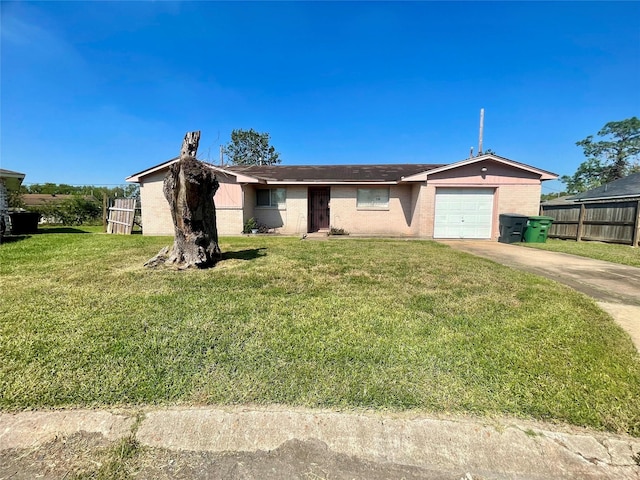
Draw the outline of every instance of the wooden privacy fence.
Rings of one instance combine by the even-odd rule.
[[[625,200],[619,201],[590,202],[571,204],[541,205],[541,215],[553,217],[554,220],[548,232],[548,237],[555,238],[605,242],[625,244],[634,246],[638,245],[640,234],[640,200]]]
[[[107,229],[107,233],[112,234],[131,234],[135,218],[136,208],[136,198],[116,198],[113,206],[109,207],[109,212]]]

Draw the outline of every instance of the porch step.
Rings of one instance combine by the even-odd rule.
[[[304,234],[304,238],[327,238],[327,236],[328,230],[324,231],[320,230],[320,231]]]

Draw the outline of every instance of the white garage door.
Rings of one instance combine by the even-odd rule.
[[[476,188],[437,188],[436,193],[434,233],[434,238],[459,238],[482,239],[491,238],[493,210],[493,199],[494,189]]]

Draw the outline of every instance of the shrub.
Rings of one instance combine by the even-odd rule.
[[[328,235],[349,235],[349,232],[342,228],[332,227],[331,226]]]
[[[94,222],[101,221],[102,217],[102,207],[95,201],[78,196],[58,203],[51,203],[29,209],[39,213],[44,218],[53,223],[59,223],[63,225],[75,226]]]
[[[251,233],[253,229],[258,229],[259,227],[257,220],[253,217],[252,217],[245,221],[242,234],[243,233]]]

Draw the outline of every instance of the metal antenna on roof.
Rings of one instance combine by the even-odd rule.
[[[480,111],[480,123],[479,136],[479,140],[478,155],[482,155],[483,149],[483,137],[484,117],[484,109],[483,107]]]

